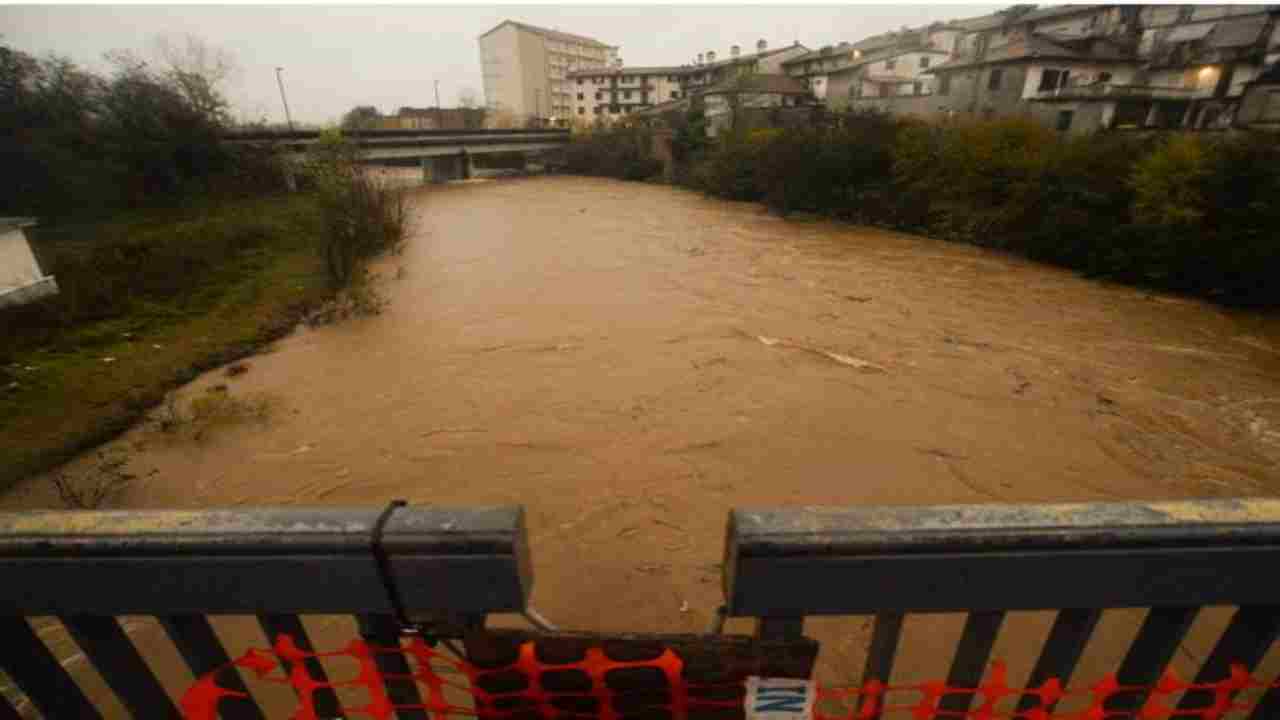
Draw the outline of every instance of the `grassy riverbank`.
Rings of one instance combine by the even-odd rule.
[[[292,328],[304,310],[333,294],[315,238],[322,229],[315,197],[280,195],[177,210],[148,211],[93,225],[69,225],[35,230],[35,244],[43,264],[56,275],[63,292],[55,300],[0,315],[0,426],[0,489],[55,465],[124,431],[175,387],[204,370],[252,353]]]

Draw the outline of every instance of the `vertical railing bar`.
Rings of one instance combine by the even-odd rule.
[[[1270,688],[1259,698],[1252,714],[1250,715],[1248,720],[1274,720],[1274,718],[1280,717],[1280,686],[1275,686]]]
[[[900,612],[881,612],[875,616],[873,634],[870,642],[862,679],[863,685],[874,679],[886,685],[890,682],[905,615]],[[877,710],[867,716],[869,720],[880,717],[880,712],[884,703],[884,695],[878,698],[880,703]],[[860,694],[858,704],[859,718],[863,717],[861,713],[868,698],[866,694]]]
[[[23,720],[21,716],[11,703],[6,695],[0,694],[0,720]]]
[[[224,697],[219,703],[219,714],[226,720],[265,720],[265,716],[247,688],[237,668],[231,665],[231,660],[207,618],[201,615],[175,615],[158,617],[159,621],[196,679],[223,668],[217,679],[219,686],[228,690],[245,693],[246,697]]]
[[[784,641],[802,637],[804,617],[760,617],[757,626],[757,638],[764,641]]]
[[[263,614],[258,616],[259,622],[273,648],[278,635],[288,635],[300,650],[309,653],[315,653],[314,648],[299,617],[292,614]],[[335,690],[330,687],[316,687],[312,696],[317,714],[325,718],[344,718]],[[329,678],[318,658],[311,657],[304,660],[304,666],[311,679],[319,683],[329,683]]]
[[[1262,659],[1280,632],[1280,606],[1242,606],[1235,613],[1195,677],[1194,684],[1209,684],[1227,679],[1232,665],[1243,665],[1251,672]],[[1212,705],[1214,701],[1214,692],[1206,690],[1189,690],[1182,696],[1177,711],[1185,711]]]
[[[1057,678],[1064,687],[1068,684],[1077,664],[1102,615],[1101,609],[1063,609],[1058,613],[1035,666],[1026,684],[1027,689],[1038,688],[1052,678]],[[1023,713],[1037,708],[1051,714],[1058,702],[1042,703],[1038,695],[1027,693],[1021,697],[1015,712]]]
[[[1005,615],[1005,611],[982,611],[968,613],[965,624],[946,683],[951,687],[974,688],[981,684],[989,657]],[[962,714],[967,712],[974,697],[971,692],[946,694],[939,704],[939,711]]]
[[[0,637],[4,638],[4,646],[0,651],[0,662],[5,671],[46,718],[84,718],[88,720],[101,720],[101,715],[24,618],[20,616],[0,616]]]
[[[121,626],[115,617],[108,616],[63,616],[61,620],[71,636],[91,661],[100,675],[134,718],[181,718],[177,707]]]
[[[417,684],[413,679],[385,678],[386,674],[410,675],[413,671],[405,655],[401,653],[375,653],[373,659],[378,669],[384,676],[386,690],[392,703],[399,706],[424,704]],[[382,614],[363,614],[356,616],[361,635],[367,643],[386,648],[399,648],[402,644],[399,624],[393,616]],[[428,720],[428,714],[422,709],[412,708],[395,711],[399,720]]]
[[[1199,607],[1153,607],[1149,612],[1123,661],[1117,673],[1117,680],[1123,686],[1147,687],[1155,683],[1169,663],[1198,613]],[[1137,712],[1143,705],[1149,693],[1147,688],[1116,693],[1106,700],[1105,710],[1112,713]]]

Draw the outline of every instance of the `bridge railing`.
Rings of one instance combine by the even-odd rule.
[[[0,514],[0,666],[46,718],[98,718],[102,715],[35,632],[25,617],[56,615],[122,705],[136,718],[179,718],[178,710],[116,618],[123,615],[155,615],[195,678],[226,665],[230,659],[207,615],[255,615],[267,638],[290,635],[304,651],[311,648],[299,614],[354,614],[366,641],[384,646],[398,645],[397,598],[411,619],[480,626],[489,612],[524,612],[532,580],[521,508],[513,507],[451,509],[395,506],[386,508],[299,508],[184,511],[40,512]],[[411,680],[387,680],[388,693],[397,704],[421,704],[419,690]],[[262,719],[262,709],[250,698],[224,702],[223,718]],[[402,655],[388,654],[377,657],[382,673],[410,673]],[[330,689],[315,695],[321,716],[338,717],[337,698]],[[314,679],[325,682],[324,668],[312,658],[307,668]],[[0,718],[19,717],[12,705],[0,698]],[[421,711],[404,710],[400,718],[427,718]]]
[[[1255,668],[1280,631],[1280,584],[1273,575],[1280,557],[1280,500],[1250,499],[1153,503],[825,508],[734,510],[730,517],[723,578],[727,615],[759,617],[759,635],[777,640],[801,634],[805,615],[872,615],[875,619],[863,677],[889,683],[905,617],[910,613],[967,612],[946,683],[949,687],[979,687],[1006,612],[1013,610],[1056,610],[1057,614],[1026,687],[1039,686],[1050,678],[1068,681],[1105,608],[1150,608],[1115,675],[1122,686],[1149,686],[1162,675],[1202,606],[1229,605],[1239,608],[1200,667],[1195,684],[1226,679],[1233,663]],[[1122,692],[1106,700],[1107,713],[1136,713],[1147,697],[1143,692]],[[1265,693],[1251,718],[1280,718],[1280,692],[1273,689]],[[939,709],[960,716],[969,710],[973,694],[946,694]],[[1179,712],[1213,704],[1211,692],[1189,691],[1180,699]],[[1017,712],[1032,710],[1038,701],[1024,694]]]
[[[341,130],[342,137],[360,140],[472,136],[483,139],[488,136],[551,135],[570,135],[570,130],[566,128],[543,128],[523,129],[397,129],[375,130]],[[322,133],[314,130],[279,131],[271,130],[234,130],[223,133],[222,138],[229,141],[282,142],[316,140]]]

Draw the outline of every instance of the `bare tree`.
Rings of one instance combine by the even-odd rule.
[[[198,36],[187,34],[176,38],[163,35],[154,38],[153,43],[156,55],[165,68],[166,73],[175,86],[194,107],[207,116],[225,120],[229,111],[229,105],[224,94],[224,86],[239,73],[239,68],[230,52],[210,44]]]
[[[468,87],[463,87],[458,92],[457,99],[457,103],[459,107],[468,109],[477,107],[479,105],[478,94],[474,88]]]

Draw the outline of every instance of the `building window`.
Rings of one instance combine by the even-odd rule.
[[[581,107],[580,106],[577,110],[577,114],[581,115],[585,114],[585,108]]]
[[[581,101],[584,100],[584,93],[577,93],[577,100]]]
[[[928,55],[922,55],[919,60],[919,67],[922,69],[929,68],[931,59]]]
[[[1069,110],[1058,111],[1056,125],[1057,131],[1066,131],[1070,129],[1075,111]]]
[[[628,99],[628,100],[632,98],[632,92],[631,90],[628,90],[624,91],[624,99]]]
[[[895,69],[896,65],[896,58],[893,58],[886,60],[884,64],[885,70],[891,70]]]
[[[603,99],[602,95],[604,94],[600,92],[596,92],[595,95],[595,100],[599,101]]]
[[[593,111],[595,115],[600,115],[602,110],[602,106],[597,105],[594,109],[594,111]]]
[[[620,110],[619,111],[619,106],[615,104],[610,106],[609,111],[612,114],[618,114]]]
[[[998,91],[1001,85],[1003,70],[1002,68],[995,68],[989,71],[988,86],[988,90],[993,91]]]
[[[679,91],[671,91],[670,94],[671,99],[678,99],[680,95]]]
[[[937,82],[937,94],[941,96],[945,96],[949,94],[951,77],[949,74],[939,74]]]
[[[923,94],[923,83],[919,81],[913,82],[913,94],[918,96]]]
[[[582,78],[578,78],[577,80],[577,84],[579,85],[583,85],[584,84],[584,80]]]
[[[1069,73],[1069,70],[1045,69],[1042,72],[1039,88],[1040,92],[1052,91],[1067,86]]]

